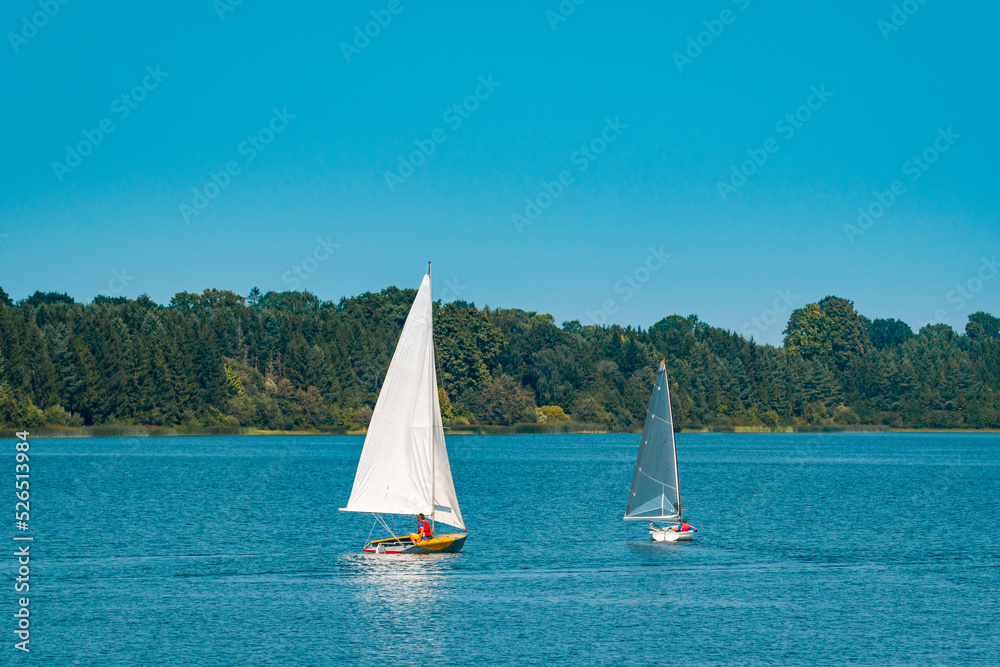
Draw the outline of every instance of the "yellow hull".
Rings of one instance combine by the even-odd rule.
[[[466,533],[439,535],[427,540],[418,540],[416,533],[411,533],[408,538],[395,537],[372,541],[365,545],[364,551],[370,553],[409,554],[444,553],[453,553],[461,550],[467,537]]]

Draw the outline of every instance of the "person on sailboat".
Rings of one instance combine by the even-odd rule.
[[[698,529],[682,521],[681,523],[675,526],[656,528],[651,521],[649,526],[649,530],[657,532],[663,532],[668,530],[675,532],[685,532],[692,531],[697,532]]]
[[[429,521],[427,521],[423,513],[419,513],[417,519],[418,526],[416,535],[417,537],[416,541],[428,540],[432,538],[432,529]]]

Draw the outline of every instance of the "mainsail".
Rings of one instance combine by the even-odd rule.
[[[647,414],[634,470],[625,519],[644,520],[674,519],[680,516],[679,479],[678,475],[673,423],[665,364],[661,361]]]
[[[344,511],[392,514],[425,514],[437,521],[464,529],[451,474],[443,431],[437,387],[433,337],[431,283],[429,274],[424,277],[408,315],[379,395],[365,440],[350,498]]]

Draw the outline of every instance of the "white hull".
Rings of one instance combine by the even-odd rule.
[[[691,541],[694,535],[694,531],[677,532],[669,530],[663,531],[652,531],[651,529],[650,533],[652,541],[667,542]]]

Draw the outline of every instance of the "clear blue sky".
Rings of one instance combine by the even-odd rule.
[[[497,3],[488,8],[453,2],[284,3],[247,0],[229,10],[210,0],[147,7],[137,3],[71,1],[47,17],[37,1],[14,0],[0,12],[4,145],[0,186],[0,285],[17,300],[37,291],[65,291],[85,303],[101,292],[166,302],[177,291],[306,289],[331,300],[393,285],[417,288],[428,258],[435,261],[435,297],[551,313],[557,318],[649,326],[670,313],[697,314],[708,323],[777,343],[788,313],[768,313],[781,291],[794,308],[832,293],[852,299],[868,317],[898,317],[915,327],[941,316],[960,331],[971,311],[1000,312],[1000,276],[981,260],[1000,253],[1000,134],[997,130],[1000,8],[994,3],[911,2],[894,17],[893,2],[766,3],[756,0],[693,3],[583,3],[563,18],[558,1]],[[893,202],[857,234],[844,229],[898,180]],[[406,178],[385,178],[419,142],[435,148]],[[546,206],[528,225],[512,222],[538,196]],[[753,156],[767,158],[742,182],[731,171]],[[87,139],[103,122],[114,129],[88,152]],[[377,17],[368,43],[355,35]],[[907,162],[927,151],[934,164]],[[81,141],[86,157],[66,156]],[[239,173],[220,175],[232,161]]]

